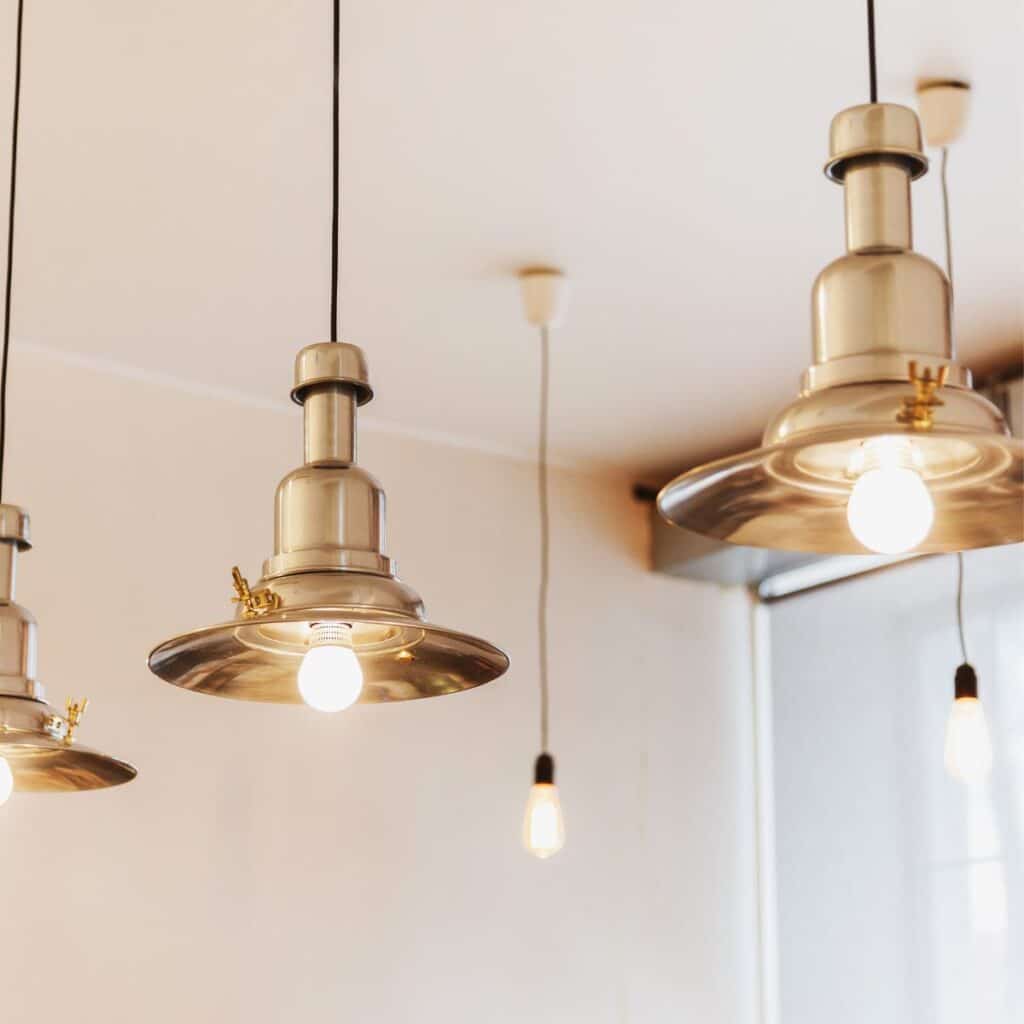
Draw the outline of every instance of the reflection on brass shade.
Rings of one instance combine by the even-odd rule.
[[[75,743],[71,745],[47,732],[62,720],[45,701],[11,697],[2,695],[0,703],[0,754],[7,762],[13,774],[15,790],[21,792],[66,792],[98,789],[119,785],[135,778],[137,770],[129,764]]]
[[[924,482],[934,505],[934,523],[913,552],[946,552],[1024,541],[1024,443],[1011,437],[1001,411],[972,389],[971,373],[953,360],[949,282],[938,266],[911,250],[910,182],[927,169],[915,113],[893,104],[872,104],[844,110],[833,120],[827,175],[845,187],[847,252],[820,273],[812,293],[813,363],[805,372],[799,397],[768,424],[760,448],[694,469],[671,481],[658,496],[659,511],[672,523],[705,535],[740,545],[822,553],[867,554],[848,524],[847,505],[871,443],[895,443]]]
[[[36,677],[37,624],[30,613],[14,601],[18,555],[31,547],[28,514],[14,505],[0,505],[0,755],[11,769],[15,792],[63,792],[104,788],[128,782],[137,774],[133,766],[78,744],[75,734],[86,703],[69,704],[67,715],[59,713],[45,700],[44,689]]]
[[[362,703],[381,703],[445,695],[487,683],[506,672],[509,659],[486,641],[426,623],[422,601],[414,590],[397,578],[394,562],[384,554],[385,517],[384,494],[378,483],[356,464],[356,407],[372,399],[364,357],[357,347],[342,343],[321,343],[304,348],[297,356],[293,399],[304,407],[305,464],[286,476],[277,489],[274,555],[264,563],[262,578],[251,589],[240,573],[234,574],[237,608],[235,620],[190,632],[161,644],[150,654],[149,666],[158,677],[183,688],[224,697],[279,703],[302,703],[296,673],[319,625],[341,622],[363,674]]]

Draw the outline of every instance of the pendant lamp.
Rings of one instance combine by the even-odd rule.
[[[560,271],[547,268],[526,268],[519,274],[526,320],[540,330],[540,419],[538,453],[538,486],[540,513],[540,581],[538,604],[540,705],[540,753],[534,763],[533,780],[523,822],[523,845],[528,852],[540,859],[547,859],[561,850],[565,841],[565,829],[559,794],[555,779],[555,760],[549,749],[548,626],[547,622],[550,540],[548,486],[549,330],[560,319],[565,303],[568,282]]]
[[[1000,410],[973,390],[970,371],[955,361],[952,342],[950,286],[941,268],[912,250],[910,184],[928,170],[916,114],[905,106],[877,102],[873,4],[868,2],[871,103],[842,111],[832,120],[826,176],[844,187],[847,253],[821,272],[812,291],[813,363],[804,374],[800,396],[767,425],[760,448],[693,469],[669,483],[658,496],[659,510],[670,522],[703,535],[743,545],[823,553],[870,553],[945,552],[1024,541],[1024,444],[1012,438]]]
[[[954,699],[947,722],[945,746],[945,763],[947,772],[951,778],[969,785],[985,782],[991,772],[993,757],[991,740],[984,708],[980,698],[977,674],[968,659],[963,613],[964,557],[962,553],[957,553],[958,572],[956,602],[956,615],[962,663],[957,667],[954,676]]]
[[[980,698],[977,674],[968,658],[963,605],[965,565],[964,553],[957,552],[956,624],[962,661],[954,673],[953,700],[946,726],[944,758],[947,772],[951,778],[969,785],[985,782],[991,772],[993,756],[991,740],[984,708]],[[968,83],[954,80],[940,80],[922,84],[917,91],[925,139],[928,145],[939,148],[941,153],[940,178],[942,222],[945,247],[946,273],[950,286],[951,304],[955,304],[954,267],[948,179],[949,147],[959,139],[965,127],[970,91]]]
[[[50,792],[98,789],[129,782],[137,775],[133,766],[78,744],[76,734],[88,701],[69,701],[63,715],[47,703],[41,683],[37,679],[37,624],[30,613],[15,602],[17,555],[31,547],[29,517],[22,508],[2,502],[6,446],[7,383],[13,279],[14,227],[22,54],[23,0],[17,6],[15,82],[12,127],[3,344],[0,360],[0,804],[5,803],[13,791]]]
[[[276,493],[274,553],[263,564],[262,578],[252,587],[236,567],[232,572],[236,606],[234,620],[180,635],[156,647],[148,661],[155,675],[180,687],[223,697],[280,703],[305,703],[321,711],[338,711],[356,702],[379,703],[445,695],[487,683],[506,672],[509,659],[488,642],[428,623],[419,594],[397,578],[394,561],[385,554],[385,502],[380,484],[356,464],[356,410],[373,398],[365,358],[358,346],[337,342],[338,194],[339,2],[334,3],[333,205],[332,210],[331,341],[307,346],[297,354],[291,398],[304,409],[304,464],[281,480]]]

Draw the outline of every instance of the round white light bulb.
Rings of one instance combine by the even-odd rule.
[[[6,759],[0,756],[0,805],[5,804],[12,794],[14,787],[14,780],[13,773],[9,764]]]
[[[305,703],[316,710],[333,713],[348,708],[359,699],[363,687],[363,674],[357,657],[349,644],[342,642],[342,638],[350,639],[350,630],[338,624],[322,624],[315,628],[310,648],[303,657],[298,672],[298,689]]]
[[[934,519],[934,503],[927,486],[913,464],[913,452],[908,442],[897,438],[879,438],[865,445],[862,454],[866,467],[856,480],[847,507],[847,518],[850,529],[859,542],[870,550],[883,554],[899,554],[912,550],[922,543],[928,535]]]

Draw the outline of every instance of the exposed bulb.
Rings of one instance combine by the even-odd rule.
[[[314,709],[325,712],[336,712],[348,708],[359,699],[363,686],[363,675],[358,659],[351,646],[351,628],[343,623],[318,623],[314,628],[309,649],[302,659],[298,672],[298,689],[305,703]]]
[[[7,760],[0,756],[0,805],[5,804],[12,794],[14,787],[14,780],[13,773]]]
[[[557,786],[549,783],[541,783],[532,785],[527,806],[524,827],[524,845],[529,852],[541,859],[547,859],[562,849],[565,839],[564,825]]]
[[[523,843],[528,852],[541,859],[547,859],[563,848],[565,840],[565,829],[557,787],[554,783],[554,762],[549,754],[540,754],[535,765],[535,781],[530,791],[524,820]]]
[[[860,543],[870,550],[883,554],[899,554],[912,550],[922,543],[928,535],[934,519],[934,504],[927,486],[914,465],[913,450],[909,442],[902,438],[886,436],[867,441],[858,451],[852,471],[859,473],[847,506],[847,519],[851,531]]]
[[[947,724],[945,752],[945,762],[947,771],[952,778],[968,784],[980,783],[989,777],[992,766],[992,745],[983,706],[977,696],[958,696],[954,701]]]

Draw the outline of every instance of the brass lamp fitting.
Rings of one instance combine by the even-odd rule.
[[[31,614],[14,600],[18,556],[31,548],[29,518],[25,511],[13,505],[0,505],[0,753],[12,770],[16,791],[69,791],[102,788],[130,781],[137,773],[131,765],[74,743],[75,734],[89,701],[68,701],[66,718],[46,702],[43,686],[37,679],[37,625]]]
[[[849,472],[864,444],[874,439],[906,436],[935,512],[932,526],[913,552],[953,551],[1024,541],[1024,444],[1010,436],[1004,417],[993,404],[972,390],[971,373],[955,361],[952,342],[950,284],[938,265],[912,250],[911,183],[927,171],[917,116],[910,108],[888,103],[872,103],[844,110],[832,120],[826,176],[844,188],[846,252],[819,273],[812,290],[812,363],[804,373],[799,397],[768,422],[760,448],[692,469],[667,484],[658,497],[658,508],[670,522],[706,536],[745,545],[822,553],[857,554],[866,550],[850,529],[847,512],[856,477]]]
[[[357,346],[334,342],[309,345],[297,354],[291,398],[304,408],[304,464],[286,475],[275,491],[274,553],[264,562],[262,577],[252,588],[236,566],[232,572],[237,609],[235,620],[176,637],[157,647],[150,655],[149,666],[160,678],[185,688],[233,698],[284,703],[301,703],[296,677],[300,662],[327,625],[345,623],[348,645],[358,658],[363,679],[362,702],[389,702],[451,693],[485,683],[503,674],[509,662],[505,655],[485,641],[427,623],[420,595],[397,577],[394,561],[385,554],[385,496],[380,484],[356,463],[356,413],[372,396],[364,354]]]

